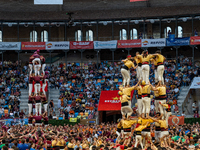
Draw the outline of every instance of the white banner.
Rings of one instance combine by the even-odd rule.
[[[142,47],[161,47],[166,46],[166,39],[164,38],[160,38],[162,39],[142,39]]]
[[[114,40],[110,41],[94,41],[94,49],[115,49],[117,46],[117,40]]]
[[[69,48],[69,41],[65,41],[61,42],[46,42],[46,50],[68,50]]]
[[[21,48],[21,42],[0,42],[0,50],[20,50]]]
[[[192,83],[190,87],[190,89],[200,89],[200,77],[194,77]]]
[[[34,4],[37,5],[63,5],[63,0],[34,0]]]

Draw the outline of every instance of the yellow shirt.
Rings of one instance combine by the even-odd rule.
[[[138,120],[123,120],[122,123],[123,128],[131,128],[132,125],[138,122],[136,121]]]
[[[156,56],[157,60],[156,58],[157,63],[163,63],[165,59],[165,57],[163,55],[159,54]]]
[[[142,59],[142,63],[147,62],[149,62],[151,58],[155,57],[154,56],[150,54],[149,53],[145,58],[145,56],[141,56],[137,57]]]
[[[65,145],[65,141],[63,139],[61,141],[58,141],[58,142],[55,140],[52,141],[52,147],[54,147],[54,146],[64,146]],[[57,143],[56,142],[57,142]]]
[[[166,120],[159,120],[158,123],[159,123],[161,128],[166,128],[164,129],[168,128],[167,123],[166,125]]]
[[[121,120],[117,125],[117,128],[121,129],[122,125],[122,124]]]
[[[170,108],[172,107],[168,104],[164,104],[162,105],[168,109],[169,108]]]
[[[147,127],[147,125],[142,125],[138,126],[135,130],[136,131],[141,131]]]
[[[164,95],[166,95],[166,87],[162,86],[157,88],[158,90],[159,96]]]
[[[145,125],[148,121],[149,123],[147,126],[150,126],[150,123],[151,123],[155,122],[151,119],[142,119],[142,125]]]
[[[142,95],[142,88],[143,87],[139,86],[135,89],[138,91],[138,95]]]
[[[74,148],[75,146],[75,144],[69,143],[68,144],[68,148]]]
[[[122,95],[120,98],[121,103],[127,102],[131,99],[126,95]]]
[[[156,97],[160,96],[159,95],[159,92],[158,91],[154,91],[155,98]]]
[[[132,67],[134,67],[134,63],[130,60],[129,61],[128,59],[124,61],[124,65],[126,66],[130,69]]]
[[[134,86],[132,87],[125,88],[121,87],[119,88],[123,93],[125,95],[130,96],[131,95],[131,91],[134,90],[135,87]]]
[[[142,57],[143,56],[139,55],[137,56],[142,56],[140,57],[134,57],[135,60],[137,64],[142,63]]]
[[[142,90],[142,94],[150,94],[151,86],[150,85],[146,85],[142,87],[141,85]]]
[[[157,122],[155,122],[155,126],[158,127],[160,127],[160,124]]]

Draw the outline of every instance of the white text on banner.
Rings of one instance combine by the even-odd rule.
[[[94,49],[115,49],[117,46],[117,40],[114,40],[110,41],[94,41]]]

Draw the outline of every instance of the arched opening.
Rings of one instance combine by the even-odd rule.
[[[75,30],[75,41],[82,41],[82,34],[81,30],[77,30],[76,32]]]
[[[121,29],[119,35],[120,33],[120,40],[127,40],[127,33],[126,29]]]
[[[86,33],[86,41],[93,41],[93,31],[91,30],[87,30]]]
[[[37,32],[34,30],[30,32],[30,42],[37,42]]]
[[[41,33],[41,42],[48,42],[48,32],[45,30],[44,29]]]
[[[169,35],[171,35],[172,31],[171,27],[166,27],[164,30],[164,35],[166,39],[167,37],[168,39]]]
[[[183,36],[183,28],[180,26],[178,26],[178,38],[182,38]]]
[[[130,30],[130,39],[138,39],[138,36],[137,29],[133,28],[134,29]]]

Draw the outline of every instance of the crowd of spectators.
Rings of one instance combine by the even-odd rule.
[[[21,68],[21,62],[18,63],[18,61],[14,62],[8,61],[4,60],[6,61],[3,61],[3,71],[2,68],[2,62],[0,62],[1,69],[0,76],[0,118],[10,118],[19,117],[20,113],[20,97],[21,93],[20,89],[23,88],[27,88],[28,80],[27,71],[27,67]]]
[[[25,126],[15,125],[10,127],[6,126],[1,127],[0,134],[0,148],[3,150],[8,150],[8,148],[11,150],[28,150],[26,149],[35,150],[48,150],[52,149],[77,150],[114,150],[118,149],[137,150],[142,150],[140,145],[134,148],[135,142],[135,131],[131,134],[130,138],[125,138],[122,136],[118,141],[116,132],[117,128],[117,125],[113,123],[109,123],[105,124],[103,123],[99,125],[84,125],[78,124],[74,126],[67,125],[61,126],[53,126],[49,125],[45,127],[31,126]],[[160,144],[155,141],[155,126],[153,122],[150,128],[151,136],[144,145],[144,150],[198,150],[200,147],[200,135],[199,133],[200,127],[198,122],[193,124],[173,125],[168,128],[169,134],[167,138],[167,143]],[[132,132],[134,128],[136,125],[132,125]]]

